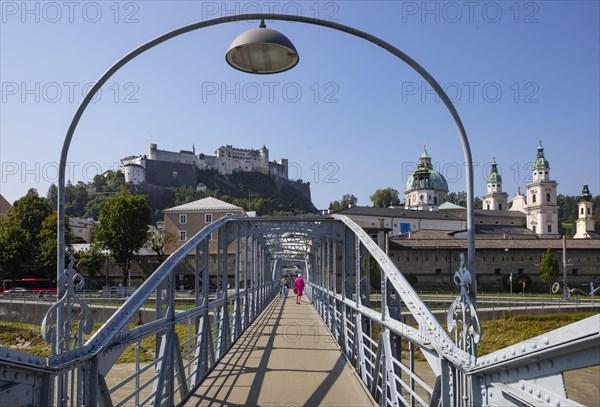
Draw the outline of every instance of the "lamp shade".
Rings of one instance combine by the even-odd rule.
[[[234,68],[244,72],[259,74],[268,74],[284,72],[294,67],[299,61],[299,56],[293,44],[286,36],[275,30],[261,27],[244,32],[233,41],[226,54],[226,60],[228,64]]]

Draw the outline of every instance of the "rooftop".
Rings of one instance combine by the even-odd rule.
[[[355,206],[344,210],[337,212],[342,215],[357,215],[372,216],[389,217],[402,218],[427,219],[439,219],[444,220],[444,219],[457,221],[462,219],[453,213],[432,211],[413,210],[395,207],[391,208],[365,207],[361,206]]]
[[[163,210],[166,212],[196,211],[217,210],[234,210],[239,211],[244,209],[239,207],[221,200],[212,197],[209,197],[174,207]]]

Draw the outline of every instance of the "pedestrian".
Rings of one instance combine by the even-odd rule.
[[[281,280],[280,283],[281,287],[280,296],[281,298],[282,292],[286,299],[288,297],[289,285],[288,279],[285,275]]]
[[[294,284],[294,290],[296,294],[297,298],[297,302],[295,303],[300,304],[301,302],[301,298],[303,294],[303,291],[305,287],[305,284],[300,274],[297,275],[299,276],[295,279]]]

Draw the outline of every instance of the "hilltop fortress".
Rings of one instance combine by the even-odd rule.
[[[127,185],[148,185],[164,187],[175,187],[186,186],[196,188],[200,190],[205,189],[205,185],[199,181],[198,173],[204,171],[213,171],[222,176],[230,175],[236,172],[258,172],[269,176],[273,178],[278,188],[288,185],[300,191],[310,201],[310,184],[300,181],[293,181],[288,179],[288,159],[282,159],[275,161],[269,161],[269,150],[264,146],[257,150],[236,148],[231,145],[220,146],[212,155],[196,154],[194,145],[191,150],[181,150],[177,152],[158,149],[157,144],[150,144],[148,155],[130,156],[120,160],[120,170],[124,175]]]

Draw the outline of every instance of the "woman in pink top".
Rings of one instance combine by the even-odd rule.
[[[305,284],[300,274],[299,274],[294,283],[294,287],[297,297],[297,304],[300,304],[301,299],[305,285]]]

